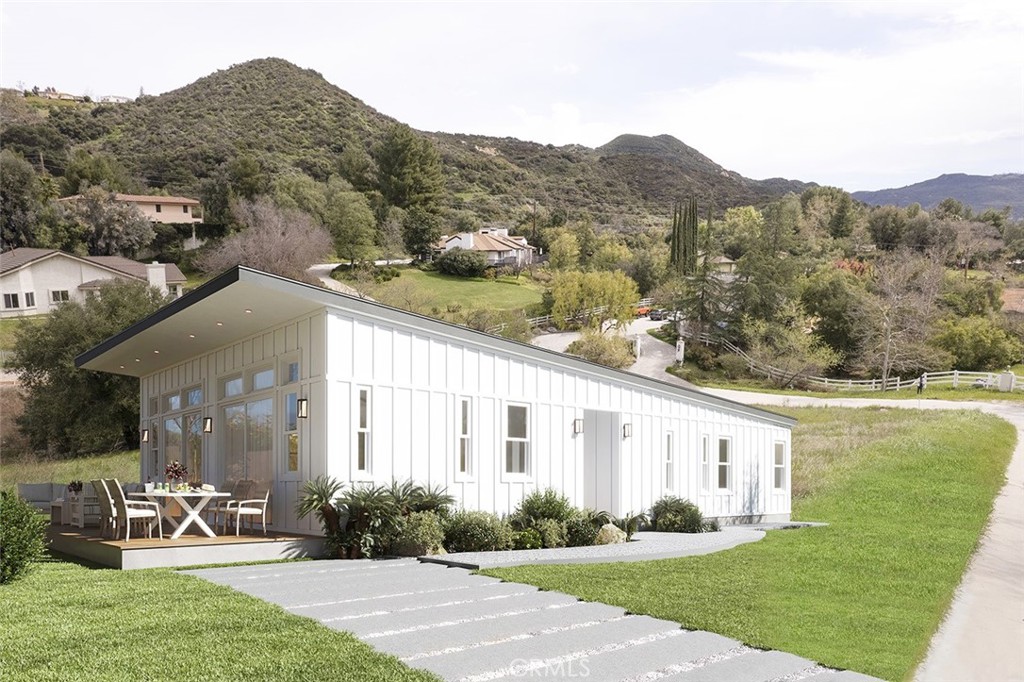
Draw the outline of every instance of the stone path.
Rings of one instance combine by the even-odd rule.
[[[621,608],[580,601],[568,595],[472,574],[466,570],[408,560],[379,561],[323,561],[194,570],[185,572],[276,604],[292,613],[312,618],[333,629],[349,631],[378,650],[394,655],[410,666],[428,670],[447,680],[470,682],[525,678],[582,678],[592,681],[684,680],[688,682],[796,682],[853,682],[875,679],[852,672],[832,670],[791,654],[755,649],[713,633],[683,630],[678,623],[627,613]]]

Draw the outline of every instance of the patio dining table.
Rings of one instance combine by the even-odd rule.
[[[227,492],[207,491],[193,489],[188,491],[176,491],[156,490],[148,492],[140,492],[128,493],[132,497],[142,497],[157,504],[160,508],[162,518],[167,519],[175,529],[170,539],[178,539],[187,528],[194,523],[207,537],[216,537],[215,533],[200,516],[201,512],[212,499],[220,497],[230,497],[231,493]],[[176,501],[181,507],[185,514],[180,522],[167,512],[170,500]]]

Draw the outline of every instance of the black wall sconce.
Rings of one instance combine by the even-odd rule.
[[[584,429],[584,419],[573,419],[573,434],[579,434],[583,433]]]
[[[213,421],[212,417],[205,417],[203,420],[203,433],[208,434],[213,432]]]
[[[308,399],[304,398],[299,398],[297,401],[297,417],[303,419],[308,418]]]
[[[149,429],[142,429],[141,432],[141,439],[140,439],[142,443],[148,443],[149,441]]]
[[[625,423],[622,428],[623,438],[630,438],[632,435],[632,427],[631,423]]]

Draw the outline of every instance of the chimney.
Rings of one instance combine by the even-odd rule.
[[[146,265],[147,280],[150,286],[157,288],[164,294],[168,294],[168,289],[166,279],[166,271],[165,266],[157,261],[151,263]]]

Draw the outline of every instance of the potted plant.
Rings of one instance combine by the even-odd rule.
[[[177,460],[165,466],[165,475],[168,481],[176,481],[180,484],[186,480],[188,475],[188,469],[182,464]]]
[[[80,480],[73,480],[68,484],[67,488],[69,495],[69,497],[76,498],[82,493],[83,487],[83,482]]]

